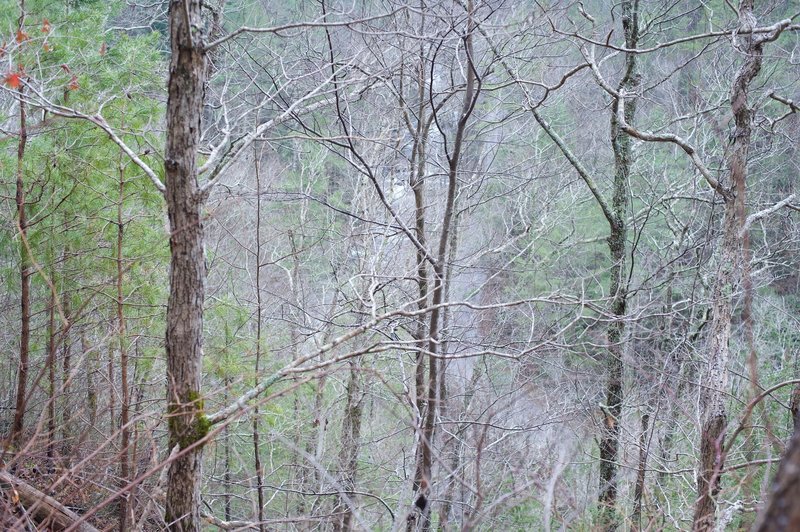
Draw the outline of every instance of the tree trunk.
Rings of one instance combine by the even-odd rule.
[[[112,432],[117,425],[116,410],[116,395],[117,391],[115,388],[115,365],[114,361],[115,357],[115,347],[109,343],[107,355],[107,365],[106,370],[107,374],[109,403],[108,402],[109,425]]]
[[[70,376],[71,370],[71,354],[72,346],[70,340],[69,328],[71,328],[71,323],[63,324],[61,341],[62,343],[62,384],[61,393],[62,397],[61,446],[61,452],[64,457],[71,455],[72,426],[75,420],[72,418],[70,388],[71,380]],[[71,320],[71,313],[70,296],[66,288],[62,293],[62,307],[67,320]],[[68,252],[64,253],[65,261]],[[89,378],[87,374],[87,387]]]
[[[352,493],[355,489],[357,474],[357,463],[361,437],[363,388],[360,358],[352,358],[349,362],[350,369],[346,395],[346,402],[343,420],[341,443],[341,449],[339,455],[339,492],[334,509],[334,531],[341,532],[352,530],[353,511],[345,499],[356,500]]]
[[[97,354],[97,350],[89,345],[86,337],[86,333],[82,331],[81,338],[81,346],[82,352],[86,358],[87,367],[86,378],[87,401],[89,412],[89,423],[90,427],[95,427],[97,416],[97,393],[95,381],[95,375],[98,365]]]
[[[444,301],[447,252],[449,245],[455,212],[455,201],[458,185],[457,180],[467,125],[481,88],[476,77],[472,41],[472,34],[474,30],[473,13],[474,7],[471,1],[467,5],[468,13],[466,33],[464,39],[464,47],[466,58],[465,86],[463,99],[452,145],[452,152],[448,156],[448,180],[446,201],[435,264],[433,270],[432,307],[428,328],[427,352],[429,361],[426,391],[425,412],[420,412],[421,420],[419,442],[414,479],[415,502],[407,526],[409,530],[416,526],[424,532],[429,530],[431,510],[430,497],[432,481],[433,449],[438,402],[438,391],[440,363],[437,357],[440,345],[440,322],[442,318],[442,311],[440,306]]]
[[[628,208],[629,185],[628,181],[633,161],[632,147],[629,135],[622,131],[617,120],[617,102],[612,106],[611,123],[611,138],[615,161],[614,184],[612,202],[612,220],[609,220],[610,234],[608,240],[611,262],[610,278],[611,312],[615,319],[609,326],[607,334],[609,349],[607,361],[606,404],[602,409],[603,425],[600,443],[600,490],[598,500],[601,512],[599,525],[606,530],[615,530],[619,524],[615,508],[617,504],[617,483],[620,425],[622,411],[624,366],[623,362],[625,318],[627,303],[627,270],[626,266],[627,234],[626,220]],[[638,40],[638,0],[627,0],[622,2],[622,22],[627,48],[636,48]],[[619,93],[632,93],[639,84],[639,77],[636,71],[636,54],[627,53],[625,57],[625,72],[618,86]],[[636,108],[636,99],[632,98],[624,107],[625,122],[633,124]]]
[[[55,454],[56,423],[55,414],[56,386],[56,350],[55,315],[56,297],[55,293],[51,290],[48,312],[48,325],[47,329],[48,339],[47,357],[48,387],[47,417],[48,421],[47,448],[47,471],[52,472],[54,468]]]
[[[790,409],[792,416],[792,426],[794,431],[797,431],[800,426],[800,382],[793,387],[790,405]]]
[[[18,445],[23,431],[27,389],[27,381],[29,366],[30,328],[31,313],[30,306],[30,286],[31,268],[27,246],[26,196],[24,185],[24,159],[27,140],[27,124],[26,105],[23,100],[24,86],[18,87],[19,121],[20,128],[17,149],[16,193],[17,220],[19,236],[21,294],[20,298],[21,320],[19,353],[19,365],[14,416],[11,435],[11,441]],[[25,10],[24,1],[20,1],[20,13],[18,28],[21,32],[25,21]]]
[[[201,30],[201,0],[171,0],[169,14],[171,53],[169,75],[166,129],[167,133],[165,156],[166,184],[165,194],[170,225],[170,290],[167,309],[166,352],[167,358],[167,408],[170,448],[178,444],[182,452],[171,464],[168,474],[165,519],[171,531],[200,531],[200,476],[202,444],[198,442],[204,438],[209,428],[200,393],[201,381],[203,325],[203,312],[206,273],[203,244],[203,230],[201,210],[203,199],[197,183],[196,155],[199,142],[206,70]]]
[[[117,277],[116,281],[117,297],[116,305],[117,309],[118,340],[120,355],[120,366],[122,395],[121,404],[120,481],[122,488],[130,481],[129,460],[129,452],[130,428],[128,427],[130,402],[128,379],[128,352],[124,306],[123,278],[124,274],[123,240],[124,236],[124,229],[123,210],[125,195],[124,165],[120,159],[119,166],[119,193],[117,207],[117,244],[116,255]],[[125,532],[129,511],[129,495],[126,490],[120,498],[119,511],[119,528],[121,532]]]
[[[724,443],[724,432],[727,422],[727,415],[724,395],[727,389],[728,376],[727,371],[731,322],[732,293],[734,286],[735,272],[738,271],[740,260],[738,232],[739,223],[731,202],[727,200],[724,221],[724,232],[721,252],[719,256],[719,266],[712,294],[712,317],[708,353],[708,360],[700,394],[701,424],[700,467],[697,478],[697,491],[698,497],[695,507],[694,530],[708,530],[713,528],[716,509],[715,498],[720,486],[720,474],[722,467],[722,450]]]
[[[747,102],[749,87],[761,69],[764,45],[771,36],[755,35],[746,31],[756,26],[752,0],[742,0],[739,9],[739,46],[744,53],[745,60],[734,81],[731,93],[731,104],[735,125],[729,161],[729,187],[724,195],[725,207],[723,234],[718,270],[712,294],[712,316],[707,365],[700,396],[701,420],[701,452],[697,483],[697,495],[693,523],[694,530],[710,530],[714,527],[716,508],[716,496],[719,490],[724,458],[723,450],[727,415],[724,397],[727,391],[729,348],[733,292],[738,282],[742,264],[742,239],[740,233],[745,217],[745,201],[748,153],[751,140],[752,114]]]
[[[631,520],[631,530],[642,530],[642,525],[641,521],[642,505],[646,475],[646,471],[648,450],[647,439],[649,423],[649,415],[645,413],[641,419],[641,432],[639,444],[639,458],[636,481],[633,500],[634,508]]]
[[[256,184],[256,206],[255,235],[256,242],[255,257],[255,287],[257,307],[256,326],[255,382],[256,386],[260,375],[261,356],[263,307],[261,289],[261,193],[260,156],[254,143],[254,165]],[[260,416],[258,404],[253,406],[252,429],[253,452],[256,477],[259,531],[263,532],[264,510],[265,498],[264,500],[263,468],[261,463],[259,422]]]
[[[761,511],[755,524],[752,529],[753,532],[789,532],[800,530],[800,483],[800,430],[795,429],[785,454],[781,462],[766,503]]]
[[[231,446],[229,424],[225,424],[223,432],[224,444],[224,471],[223,476],[224,496],[223,496],[225,520],[229,522],[232,518],[231,492],[232,488],[232,475]],[[227,374],[223,380],[224,392],[223,399],[226,405],[229,401],[229,388],[231,385],[231,379]]]

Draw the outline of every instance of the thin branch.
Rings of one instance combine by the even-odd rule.
[[[407,9],[407,6],[402,6],[388,13],[349,21],[335,22],[319,21],[321,22],[299,22],[270,27],[253,27],[243,26],[234,31],[207,44],[203,49],[207,52],[228,41],[240,35],[247,33],[261,34],[270,33],[278,35],[282,32],[297,29],[325,28],[338,27],[349,27],[353,25],[361,24],[385,18],[391,17]]]
[[[620,52],[635,54],[642,54],[651,53],[658,50],[676,45],[689,43],[698,40],[736,35],[749,34],[768,34],[764,37],[762,37],[765,41],[774,40],[779,34],[785,30],[795,31],[800,30],[800,24],[792,24],[790,19],[785,19],[770,26],[755,28],[749,31],[731,30],[725,30],[713,31],[701,34],[692,35],[657,44],[647,48],[628,48],[624,46],[619,46],[586,37],[576,32],[565,32],[554,28],[555,32],[562,35],[576,38],[586,43]]]
[[[473,310],[486,310],[512,307],[534,303],[557,303],[572,304],[588,308],[600,315],[604,315],[605,311],[601,305],[596,305],[580,297],[563,296],[557,294],[550,297],[540,297],[517,300],[511,302],[487,305],[477,305],[466,301],[448,302],[413,310],[399,309],[382,314],[338,337],[309,354],[299,357],[263,380],[226,407],[206,416],[207,421],[213,426],[247,410],[250,403],[272,386],[288,375],[311,371],[377,350],[387,350],[385,346],[379,348],[378,344],[328,360],[321,364],[310,367],[302,365],[372,329],[380,323],[395,317],[414,318],[442,308],[460,306]]]

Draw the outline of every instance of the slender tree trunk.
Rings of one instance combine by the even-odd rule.
[[[108,389],[109,401],[108,405],[109,421],[109,425],[112,431],[117,427],[118,423],[116,415],[116,399],[117,391],[115,388],[115,346],[111,344],[108,346],[106,370],[106,375],[108,382]]]
[[[55,416],[56,386],[56,375],[55,371],[56,363],[56,348],[55,317],[56,297],[55,293],[51,291],[48,309],[48,326],[47,330],[48,338],[47,359],[48,381],[48,401],[47,405],[48,419],[47,471],[52,472],[54,468],[55,454],[56,421]]]
[[[81,345],[82,353],[86,356],[87,362],[86,383],[87,397],[87,401],[89,413],[89,423],[91,427],[95,427],[97,416],[97,393],[95,381],[95,375],[97,371],[98,364],[97,355],[97,350],[91,347],[87,340],[85,331],[81,335]]]
[[[609,347],[607,363],[606,403],[602,411],[604,420],[600,443],[600,483],[599,502],[601,510],[600,525],[604,530],[615,530],[619,524],[616,513],[617,497],[617,484],[620,426],[624,393],[623,387],[624,365],[624,336],[627,301],[627,270],[626,266],[627,234],[626,220],[628,208],[629,185],[628,181],[633,161],[631,138],[619,128],[617,117],[617,102],[612,106],[611,123],[611,137],[615,160],[615,169],[612,208],[613,220],[609,220],[610,232],[608,243],[612,265],[610,275],[611,312],[615,319],[609,326],[607,334]],[[638,40],[638,0],[624,0],[621,5],[623,29],[627,48],[636,48]],[[636,69],[636,55],[628,52],[625,56],[625,72],[618,86],[620,92],[632,93],[640,83]],[[636,99],[632,98],[624,107],[626,123],[632,124],[635,116]]]
[[[415,134],[414,150],[412,156],[410,184],[414,195],[415,207],[415,236],[421,247],[416,250],[416,259],[417,308],[422,311],[427,307],[429,300],[429,293],[428,263],[423,249],[427,247],[426,224],[426,199],[425,174],[428,134],[429,130],[428,125],[424,123],[423,114],[425,107],[426,73],[424,56],[421,49],[419,60],[418,95],[419,103],[417,128]],[[415,403],[418,426],[421,426],[422,417],[426,404],[425,381],[425,358],[424,351],[426,346],[427,328],[425,317],[420,315],[417,322],[417,326],[413,334],[417,351],[415,357]]]
[[[448,156],[448,180],[446,202],[436,259],[433,269],[433,279],[432,304],[434,308],[430,313],[427,348],[429,363],[426,391],[427,395],[421,430],[414,482],[416,497],[414,505],[419,514],[419,521],[415,519],[417,513],[412,513],[406,528],[411,529],[416,526],[424,532],[429,530],[431,510],[430,497],[432,481],[433,447],[438,406],[438,391],[440,363],[437,357],[440,345],[440,323],[442,316],[440,305],[444,302],[446,263],[455,212],[455,200],[458,187],[458,174],[467,125],[481,89],[476,77],[472,39],[474,25],[472,17],[474,7],[471,0],[468,5],[469,14],[464,42],[464,48],[466,56],[465,90],[459,117],[452,143],[452,151]]]
[[[19,357],[15,409],[11,435],[11,441],[18,446],[24,427],[24,419],[27,396],[27,382],[29,367],[30,329],[31,312],[30,305],[30,279],[32,272],[26,243],[27,237],[26,200],[24,180],[24,159],[27,140],[27,124],[26,105],[23,100],[25,88],[21,85],[18,89],[19,119],[19,133],[17,149],[16,192],[17,221],[19,236],[21,294],[20,299],[21,319]],[[18,27],[19,31],[23,30],[25,19],[25,1],[21,0]]]
[[[445,302],[450,300],[453,264],[457,255],[459,240],[459,214],[455,214],[448,252],[449,259],[446,265],[444,295]],[[449,411],[450,402],[448,393],[447,372],[448,364],[446,359],[441,361],[441,369],[439,373],[438,388],[437,392],[441,419],[445,419],[452,415]],[[449,343],[448,339],[452,314],[452,308],[446,307],[443,312],[441,332],[443,337],[440,349],[441,354],[446,356],[449,352]],[[440,453],[442,462],[447,461],[449,453],[450,463],[456,461],[453,457],[458,451],[454,436],[451,435],[443,440]],[[450,511],[450,502],[445,498],[439,510],[439,531],[446,525]],[[454,204],[454,210],[459,213],[459,203],[457,195]],[[452,483],[451,481],[444,489],[439,491],[448,492]]]
[[[262,336],[262,325],[263,309],[261,287],[261,213],[261,191],[260,156],[254,143],[254,159],[256,186],[256,214],[255,227],[256,253],[255,262],[256,266],[255,277],[255,287],[257,307],[256,322],[256,329],[255,379],[258,380],[260,373]],[[257,403],[253,408],[252,426],[254,463],[256,476],[259,530],[263,532],[264,528],[264,507],[265,501],[264,496],[263,473],[260,452],[260,438],[259,425],[260,415]]]
[[[123,289],[124,271],[123,243],[124,235],[124,225],[123,212],[125,193],[124,165],[119,161],[119,181],[117,209],[117,244],[116,255],[117,277],[116,281],[117,299],[117,311],[118,341],[120,356],[120,365],[122,396],[121,403],[120,482],[123,487],[130,481],[129,460],[129,452],[130,430],[128,426],[130,402],[128,378],[128,352],[124,306],[124,293]],[[120,498],[119,511],[119,528],[121,532],[125,532],[130,508],[129,501],[129,495],[126,491]]]
[[[166,127],[167,135],[165,155],[166,190],[165,194],[170,225],[170,291],[167,308],[166,350],[167,358],[167,408],[170,448],[179,444],[181,452],[171,464],[168,474],[165,519],[171,531],[200,531],[200,479],[202,440],[208,432],[209,424],[205,416],[201,394],[203,323],[206,272],[203,244],[203,229],[201,209],[204,200],[198,186],[196,156],[200,135],[206,70],[206,60],[202,39],[201,0],[171,0],[169,14],[171,53],[169,73]]]
[[[141,360],[138,342],[133,344],[135,350],[133,378],[134,386],[132,391],[133,399],[131,405],[134,419],[137,419],[142,412],[145,384],[148,379],[148,371],[144,369],[144,375],[142,375],[142,366],[138,363]],[[140,459],[140,423],[134,423],[132,428],[131,471],[131,478],[137,478],[140,473],[140,466],[142,462]],[[137,500],[135,496],[135,492],[131,492],[129,506],[130,509],[128,530],[137,530],[141,527],[136,520],[136,516],[141,514],[137,512]]]
[[[639,445],[639,459],[637,471],[637,476],[633,498],[634,508],[631,520],[632,522],[631,526],[632,530],[639,530],[642,528],[641,519],[644,489],[646,476],[647,458],[648,453],[647,448],[647,439],[649,424],[649,414],[643,414],[641,420],[641,431]]]
[[[72,346],[68,329],[72,324],[64,324],[62,331],[62,382],[61,386],[62,404],[61,429],[62,434],[61,439],[61,452],[65,458],[71,454],[72,426],[74,422],[72,418],[70,388],[71,356]],[[71,311],[70,296],[66,288],[62,293],[62,306],[64,313],[68,320],[71,320]],[[65,259],[68,253],[64,253]]]
[[[733,84],[730,101],[735,123],[729,161],[730,187],[724,196],[725,207],[723,231],[719,264],[712,295],[712,315],[707,364],[700,396],[701,420],[700,464],[697,479],[697,495],[693,523],[694,530],[711,530],[715,524],[716,496],[720,488],[721,472],[724,466],[724,441],[727,418],[725,399],[728,387],[728,366],[733,293],[740,277],[742,265],[742,237],[740,233],[745,217],[745,202],[748,153],[751,141],[752,113],[747,101],[750,85],[761,69],[764,44],[774,36],[756,35],[741,30],[736,40],[745,58]],[[753,10],[753,0],[741,0],[739,8],[739,30],[755,28],[757,22]]]
[[[231,492],[232,486],[232,480],[231,469],[232,465],[231,456],[231,448],[229,424],[225,424],[223,432],[224,442],[224,471],[223,475],[224,495],[223,499],[224,503],[225,520],[229,522],[232,518]],[[231,384],[231,379],[227,374],[223,381],[225,391],[223,398],[226,405],[229,401],[229,388]]]
[[[425,382],[425,364],[426,358],[424,352],[426,347],[427,327],[425,316],[420,316],[413,334],[417,350],[415,358],[415,403],[417,418],[417,426],[421,428],[423,416],[427,406],[427,398]],[[426,139],[422,138],[417,140],[417,151],[416,155],[419,159],[419,168],[416,175],[412,180],[411,184],[415,199],[415,236],[422,246],[426,246],[425,190],[423,177]],[[429,285],[427,260],[422,250],[418,249],[416,253],[417,271],[416,279],[418,300],[417,305],[419,310],[423,310],[427,307],[429,299],[428,289]],[[418,490],[420,486],[420,480],[417,474],[415,478],[414,490]],[[418,450],[423,444],[419,436]]]
[[[449,469],[454,476],[459,474],[462,467],[462,461],[464,442],[464,435],[469,426],[467,423],[462,423],[455,434],[451,439],[453,440],[451,444],[454,448],[451,455],[451,461],[449,465]],[[442,498],[443,500],[439,513],[439,530],[444,531],[448,530],[449,517],[452,509],[456,486],[462,485],[454,478],[452,482],[448,483]],[[479,380],[481,376],[480,363],[476,363],[472,376],[464,391],[462,409],[463,415],[467,414]]]

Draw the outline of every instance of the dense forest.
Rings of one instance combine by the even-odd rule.
[[[800,139],[800,1],[788,0],[0,0],[0,444],[0,527],[9,530],[324,530],[427,531],[800,530]]]

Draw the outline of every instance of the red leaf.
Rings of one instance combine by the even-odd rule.
[[[100,56],[104,56],[106,54],[107,48],[106,42],[103,42],[101,45],[99,53],[100,53]]]
[[[43,48],[45,52],[49,52],[52,51],[52,48],[49,43],[45,41],[43,44]]]
[[[71,71],[68,65],[64,64],[60,65],[60,66],[65,72],[70,73],[71,73]]]
[[[73,75],[68,86],[68,90],[73,91],[77,90],[80,88],[77,77]]]
[[[44,18],[43,21],[41,31],[44,33],[49,33],[51,30],[51,25],[47,18]]]
[[[19,29],[17,32],[16,37],[16,41],[17,43],[21,43],[29,39],[29,38],[28,34],[23,31],[25,30]]]
[[[5,75],[4,81],[6,85],[13,89],[19,89],[21,81],[19,73],[9,73]]]

